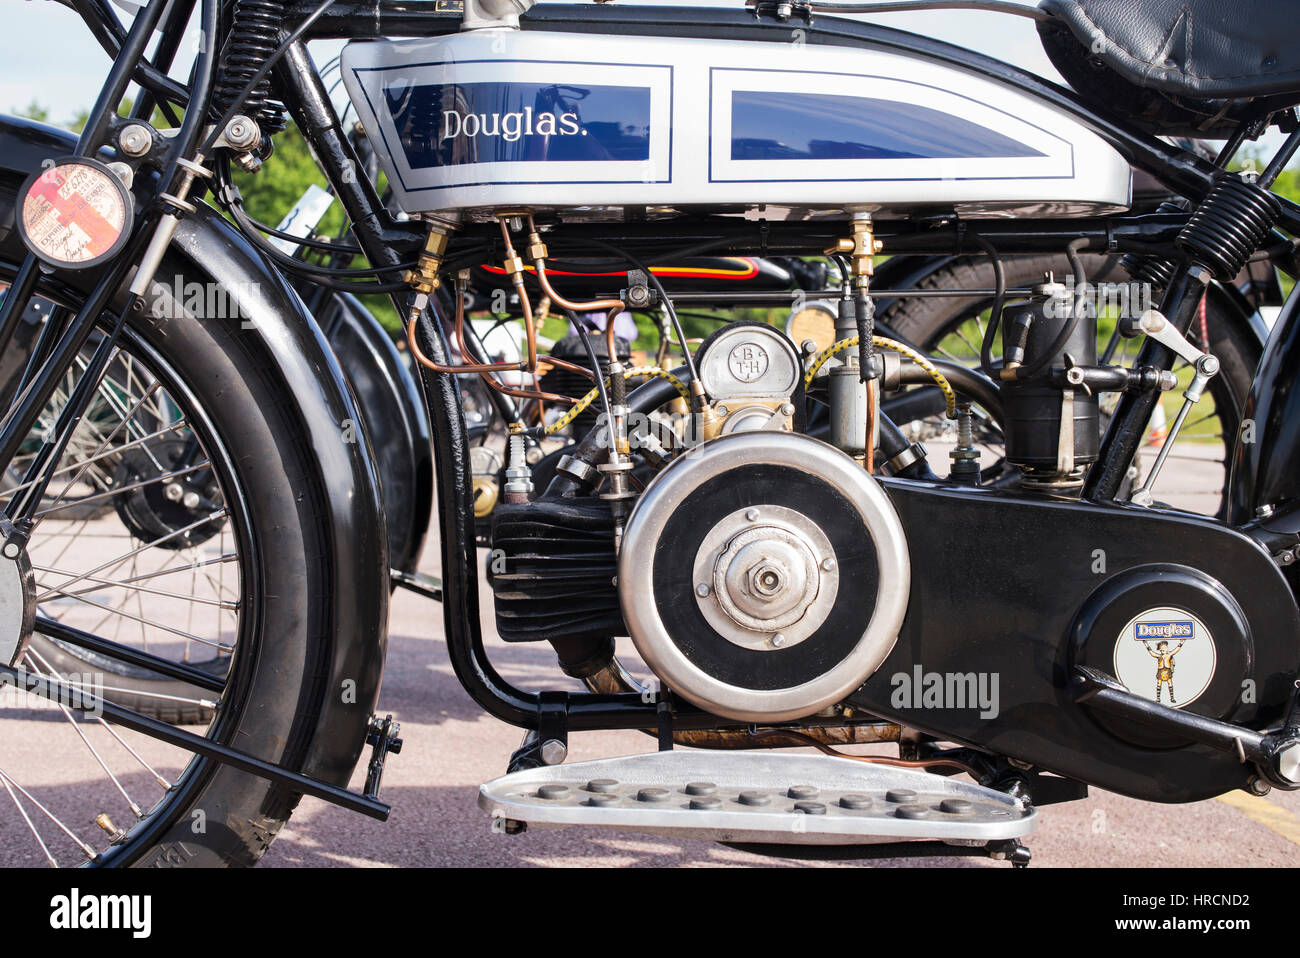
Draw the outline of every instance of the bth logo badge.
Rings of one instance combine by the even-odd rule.
[[[1115,675],[1133,692],[1158,702],[1183,707],[1196,700],[1210,684],[1215,671],[1216,651],[1212,637],[1202,621],[1185,610],[1169,608],[1156,608],[1142,613],[1130,621],[1116,643],[1114,653]]]
[[[741,382],[754,382],[763,376],[768,370],[769,358],[765,349],[756,342],[742,342],[732,349],[728,358],[729,366],[733,376]]]

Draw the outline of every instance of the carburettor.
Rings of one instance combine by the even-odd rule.
[[[801,409],[802,371],[797,350],[789,338],[776,328],[762,323],[739,322],[730,324],[713,334],[702,344],[698,364],[701,383],[713,404],[714,420],[707,428],[703,439],[740,432],[759,430],[793,431]]]

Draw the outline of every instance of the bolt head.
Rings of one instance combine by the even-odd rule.
[[[567,747],[565,743],[557,739],[549,739],[541,745],[540,754],[543,762],[548,766],[561,764],[567,756]]]
[[[139,157],[148,153],[152,146],[152,137],[148,129],[140,124],[131,124],[122,129],[118,138],[118,144],[123,153],[132,157]]]
[[[695,591],[697,595],[702,598],[707,597],[711,592],[711,585],[701,583],[696,586]]]
[[[746,510],[745,517],[748,521],[753,522],[758,520],[759,516],[759,510],[755,508],[750,508]]]
[[[821,561],[821,568],[825,571],[829,572],[834,570],[836,565],[834,558],[827,557]]]
[[[4,557],[12,559],[17,558],[20,552],[20,548],[18,544],[13,542],[9,542],[4,545],[3,551]]]
[[[783,634],[777,633],[771,639],[771,645],[775,648],[782,648],[786,643],[786,638]]]

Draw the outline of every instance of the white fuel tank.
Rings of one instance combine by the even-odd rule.
[[[491,29],[426,40],[351,42],[342,53],[345,84],[400,205],[408,211],[547,209],[618,218],[624,208],[752,211],[774,219],[867,210],[881,215],[953,207],[966,216],[1096,216],[1128,208],[1130,168],[1114,149],[1076,120],[1045,103],[957,68],[892,51],[767,42],[584,35]]]

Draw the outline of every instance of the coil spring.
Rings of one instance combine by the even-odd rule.
[[[216,115],[221,116],[233,105],[241,90],[276,49],[278,32],[284,13],[283,0],[236,0],[232,13],[231,27],[221,59],[222,63],[213,100]],[[257,121],[264,134],[271,135],[284,129],[286,124],[283,106],[270,99],[270,77],[263,77],[245,99],[240,111]]]
[[[1241,271],[1250,255],[1264,242],[1281,212],[1280,202],[1266,189],[1234,175],[1221,176],[1197,208],[1176,240],[1176,244],[1191,260],[1211,269],[1220,281],[1229,282]]]
[[[1173,261],[1150,254],[1127,253],[1120,260],[1120,265],[1135,281],[1148,285],[1153,292],[1166,288],[1173,277],[1176,267]],[[1166,200],[1156,208],[1155,213],[1186,213],[1186,206],[1183,201]]]

